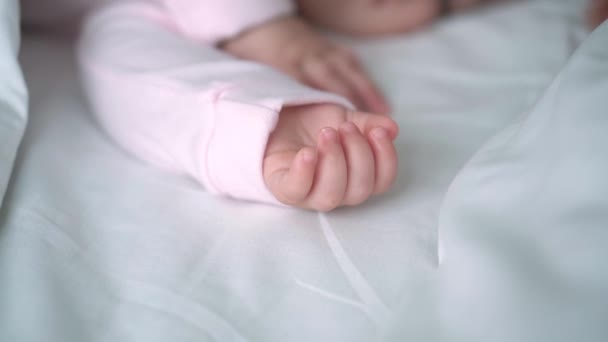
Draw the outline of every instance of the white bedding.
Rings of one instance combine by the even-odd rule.
[[[189,181],[145,166],[120,151],[95,125],[80,91],[69,44],[44,37],[26,37],[22,58],[31,95],[30,121],[0,217],[0,341],[607,341],[608,259],[608,182],[601,176],[608,174],[606,97],[608,93],[608,26],[603,26],[570,58],[585,35],[581,20],[582,1],[546,1],[521,2],[453,19],[427,31],[410,36],[355,44],[394,104],[401,131],[398,145],[402,166],[395,191],[356,209],[342,209],[327,215],[214,198]],[[438,262],[439,241],[443,260]]]
[[[17,150],[26,126],[27,98],[25,87],[21,70],[18,65],[17,56],[19,49],[19,42],[18,5],[15,0],[3,0],[0,4],[0,207],[2,204],[3,198],[8,184]]]

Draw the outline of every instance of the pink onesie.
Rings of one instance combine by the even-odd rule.
[[[99,122],[118,143],[137,157],[160,167],[191,176],[212,192],[236,198],[276,203],[263,181],[262,163],[267,140],[275,126],[282,106],[328,102],[352,106],[342,97],[312,89],[269,67],[229,56],[213,46],[219,42],[267,20],[292,13],[295,5],[289,0],[125,0],[111,1],[99,0],[107,3],[94,10],[85,22],[78,49],[85,89]]]

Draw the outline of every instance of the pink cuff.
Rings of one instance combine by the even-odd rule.
[[[266,187],[263,175],[263,159],[269,134],[275,128],[278,117],[278,112],[264,107],[243,103],[227,101],[221,101],[215,104],[214,130],[207,146],[207,158],[206,163],[207,169],[202,172],[207,178],[204,182],[209,191],[240,199],[260,201],[270,203],[278,203]]]

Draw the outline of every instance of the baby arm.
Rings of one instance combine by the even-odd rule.
[[[307,88],[267,66],[233,58],[213,48],[211,44],[225,37],[221,34],[212,34],[197,27],[182,27],[185,18],[175,19],[166,8],[147,1],[116,4],[102,10],[89,19],[82,37],[79,50],[86,90],[98,119],[112,137],[133,154],[151,163],[195,178],[212,192],[243,199],[277,203],[276,196],[282,202],[307,208],[328,210],[347,202],[344,192],[327,205],[321,195],[304,196],[301,201],[279,196],[293,187],[284,179],[303,179],[277,177],[279,169],[298,162],[295,156],[283,155],[280,162],[273,162],[273,156],[291,142],[290,148],[314,152],[314,163],[288,173],[295,176],[314,168],[311,189],[317,189],[333,164],[345,168],[345,164],[325,162],[339,153],[326,153],[323,146],[296,136],[296,131],[306,137],[316,136],[323,126],[338,130],[341,122],[352,120],[362,132],[371,131],[365,123],[382,127],[389,135],[397,133],[394,124],[389,118],[365,114],[345,111],[351,105],[341,97]],[[287,115],[293,112],[314,112],[334,112],[326,117],[299,115]],[[282,118],[303,119],[294,122]],[[374,118],[365,121],[362,117]]]

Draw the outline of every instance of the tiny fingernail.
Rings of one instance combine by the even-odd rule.
[[[380,127],[373,129],[371,133],[375,138],[379,139],[383,139],[387,138],[388,134],[386,130],[387,129],[381,128],[383,127]]]
[[[329,141],[335,141],[337,140],[337,136],[335,130],[331,128],[323,128],[322,131],[322,133],[325,139],[326,139]]]

